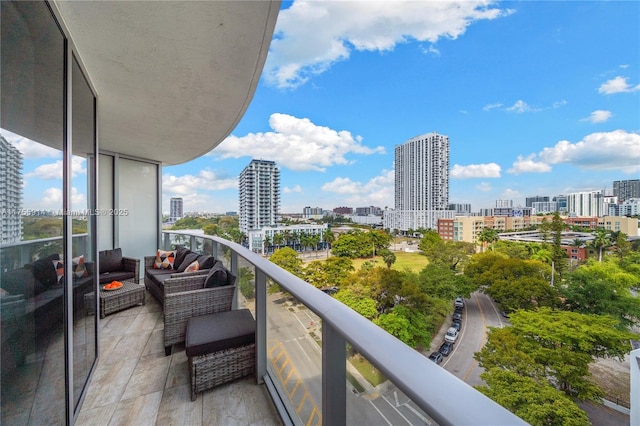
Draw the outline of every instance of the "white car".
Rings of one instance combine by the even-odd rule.
[[[454,327],[450,327],[447,331],[444,337],[445,342],[454,343],[457,339],[458,335],[458,331]]]

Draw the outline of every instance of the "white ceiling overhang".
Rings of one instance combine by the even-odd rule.
[[[161,162],[168,165],[186,162],[207,153],[228,136],[245,113],[257,86],[269,48],[281,1],[56,1],[54,5],[68,30],[98,96],[98,118],[100,149]]]

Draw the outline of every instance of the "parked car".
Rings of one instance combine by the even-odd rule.
[[[327,294],[332,295],[338,292],[339,290],[339,288],[335,286],[333,286],[329,287],[323,288],[320,290]]]
[[[458,334],[458,330],[454,327],[450,327],[447,331],[444,337],[445,341],[446,342],[453,343],[457,340]]]
[[[432,352],[429,357],[429,359],[438,364],[442,363],[443,359],[443,354],[439,352],[435,351],[437,352]]]
[[[458,312],[454,312],[453,316],[452,317],[454,321],[457,320],[461,321],[462,319],[462,314]]]
[[[444,342],[440,347],[438,351],[439,352],[444,356],[448,356],[451,352],[453,349],[453,344],[448,342]]]
[[[459,296],[455,299],[454,304],[454,306],[459,307],[464,307],[464,299],[460,296]]]
[[[451,323],[451,328],[455,328],[458,331],[460,331],[461,327],[461,323],[459,321],[455,321]]]
[[[454,309],[454,313],[458,313],[462,314],[463,310],[463,307],[455,307]]]

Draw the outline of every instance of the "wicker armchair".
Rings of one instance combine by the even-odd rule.
[[[170,356],[173,344],[185,341],[187,323],[189,318],[213,313],[231,310],[232,302],[235,291],[235,285],[231,285],[209,288],[203,288],[206,275],[191,275],[184,277],[178,277],[165,281],[163,309],[164,315],[164,338],[165,354]]]

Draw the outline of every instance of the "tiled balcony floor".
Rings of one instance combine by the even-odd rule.
[[[264,385],[256,385],[255,377],[251,376],[216,388],[198,395],[197,401],[192,402],[190,398],[190,382],[187,359],[183,345],[174,347],[172,356],[165,356],[163,342],[163,320],[161,306],[154,297],[146,293],[146,305],[134,307],[108,316],[100,321],[100,360],[91,382],[76,424],[83,425],[281,425],[280,420]]]

